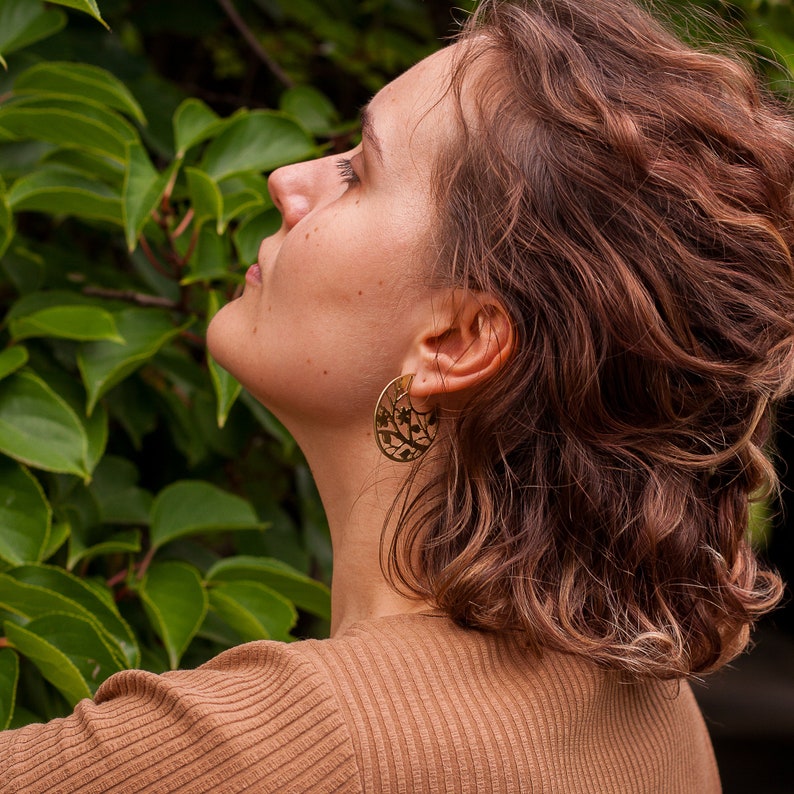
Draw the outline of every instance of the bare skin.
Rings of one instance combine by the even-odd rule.
[[[386,515],[407,475],[409,467],[383,458],[374,441],[373,412],[383,386],[401,374],[416,373],[410,396],[419,410],[445,406],[495,370],[506,357],[511,338],[507,318],[486,296],[462,296],[454,290],[427,287],[428,235],[434,212],[429,189],[435,153],[456,118],[445,91],[455,50],[452,46],[422,61],[376,95],[365,113],[362,144],[344,158],[334,156],[278,169],[270,177],[268,189],[283,218],[281,230],[261,244],[257,265],[250,267],[243,296],[223,309],[212,322],[207,339],[213,355],[290,429],[311,466],[327,515],[333,544],[332,634],[362,619],[426,610],[431,604],[399,594],[383,576],[380,563],[381,538]]]

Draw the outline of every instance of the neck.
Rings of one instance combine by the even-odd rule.
[[[391,462],[380,454],[370,432],[364,431],[358,436],[350,433],[318,443],[318,434],[314,433],[311,442],[305,444],[298,439],[309,463],[327,515],[333,548],[334,566],[332,589],[332,635],[340,633],[354,622],[390,615],[426,610],[430,607],[425,601],[400,594],[385,578],[381,565],[381,548],[388,551],[390,538],[384,527],[388,513],[407,477],[411,468],[409,464]]]

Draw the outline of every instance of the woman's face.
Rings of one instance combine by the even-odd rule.
[[[278,233],[262,241],[257,262],[248,269],[244,294],[217,313],[207,334],[212,356],[291,427],[289,419],[323,423],[345,423],[370,414],[385,383],[410,370],[412,353],[433,315],[433,301],[438,299],[426,282],[434,254],[426,242],[434,216],[429,187],[436,152],[453,131],[454,117],[446,92],[454,46],[424,60],[379,92],[364,112],[362,143],[344,157],[336,155],[279,169],[270,176],[269,191],[284,220]]]

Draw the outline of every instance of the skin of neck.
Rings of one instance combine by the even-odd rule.
[[[432,610],[432,605],[421,599],[400,594],[387,580],[381,567],[381,549],[389,550],[390,535],[383,530],[387,515],[411,469],[410,464],[390,461],[379,452],[371,427],[352,432],[311,433],[305,438],[296,437],[308,461],[325,509],[331,536],[334,563],[332,587],[332,607],[331,636],[342,633],[354,622],[392,615]]]

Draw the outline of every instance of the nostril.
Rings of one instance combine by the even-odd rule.
[[[275,206],[281,214],[284,223],[288,229],[293,227],[309,211],[309,202],[303,182],[299,177],[299,171],[297,166],[285,166],[273,171],[268,179],[268,191]]]

